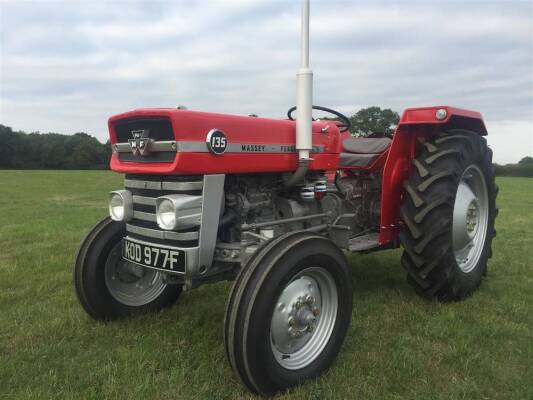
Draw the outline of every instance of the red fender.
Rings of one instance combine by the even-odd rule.
[[[381,217],[379,243],[384,245],[396,239],[400,230],[400,207],[404,193],[403,182],[411,175],[412,161],[416,156],[416,144],[419,138],[427,138],[434,134],[439,128],[454,129],[466,129],[476,132],[481,135],[487,135],[487,131],[483,121],[482,116],[479,112],[467,110],[446,106],[411,108],[405,110],[396,129],[392,143],[389,149],[383,170],[381,200]],[[437,110],[438,112],[441,119],[437,118]]]

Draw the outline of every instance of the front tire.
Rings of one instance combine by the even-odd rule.
[[[413,161],[413,173],[405,184],[406,194],[401,208],[402,230],[400,238],[405,250],[401,262],[407,273],[409,282],[419,294],[444,301],[464,299],[473,293],[479,286],[487,270],[487,263],[492,254],[491,245],[495,233],[494,224],[497,213],[495,202],[498,189],[495,183],[492,161],[492,153],[484,138],[473,132],[457,129],[440,133],[435,139],[421,143],[419,154]]]
[[[225,321],[224,338],[227,356],[234,370],[244,384],[253,392],[270,395],[296,385],[308,378],[316,377],[331,365],[339,351],[350,323],[352,306],[352,291],[351,278],[344,254],[330,241],[323,237],[306,233],[292,233],[274,239],[256,253],[236,279],[229,299]]]
[[[109,320],[141,313],[159,310],[172,304],[177,300],[181,293],[181,287],[164,283],[162,273],[152,270],[122,260],[122,239],[125,235],[124,223],[115,222],[108,217],[98,223],[89,233],[83,241],[78,251],[73,271],[74,285],[77,296],[85,311],[93,318],[97,320]]]

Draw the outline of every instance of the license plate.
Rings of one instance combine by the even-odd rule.
[[[122,253],[124,259],[131,262],[141,265],[145,267],[154,268],[171,272],[179,272],[183,273],[185,270],[185,251],[162,246],[141,243],[124,238],[123,240]]]

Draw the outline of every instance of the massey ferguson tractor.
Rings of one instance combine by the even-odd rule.
[[[302,0],[301,67],[297,74],[297,103],[282,120],[191,111],[184,108],[139,109],[111,117],[108,123],[113,152],[110,163],[111,170],[125,174],[124,188],[109,193],[109,216],[98,223],[81,243],[74,266],[75,290],[83,308],[93,319],[108,320],[161,309],[173,304],[183,292],[214,281],[235,280],[227,302],[223,334],[224,346],[229,363],[244,385],[252,391],[268,396],[316,376],[332,364],[343,343],[352,315],[352,280],[346,254],[404,247],[401,262],[410,284],[419,295],[444,301],[463,300],[477,289],[486,272],[494,232],[496,188],[491,153],[483,136],[488,135],[480,113],[447,106],[412,108],[405,110],[392,137],[351,137],[349,118],[338,112],[312,105],[312,73],[309,67],[309,0]],[[330,112],[336,119],[313,120],[312,108]]]

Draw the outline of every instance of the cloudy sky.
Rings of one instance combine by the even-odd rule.
[[[111,1],[48,1],[0,0],[0,122],[17,130],[68,133],[85,131],[103,140],[107,138],[106,121],[110,115],[139,107],[174,106],[182,103],[191,109],[239,114],[256,113],[262,116],[282,117],[295,100],[295,72],[298,65],[299,25],[299,2],[295,0]],[[400,111],[407,107],[448,104],[479,110],[484,116],[497,163],[513,162],[533,152],[533,0],[491,1],[359,1],[311,0],[311,65],[315,75],[314,103],[338,109],[350,115],[362,106],[378,105]]]

